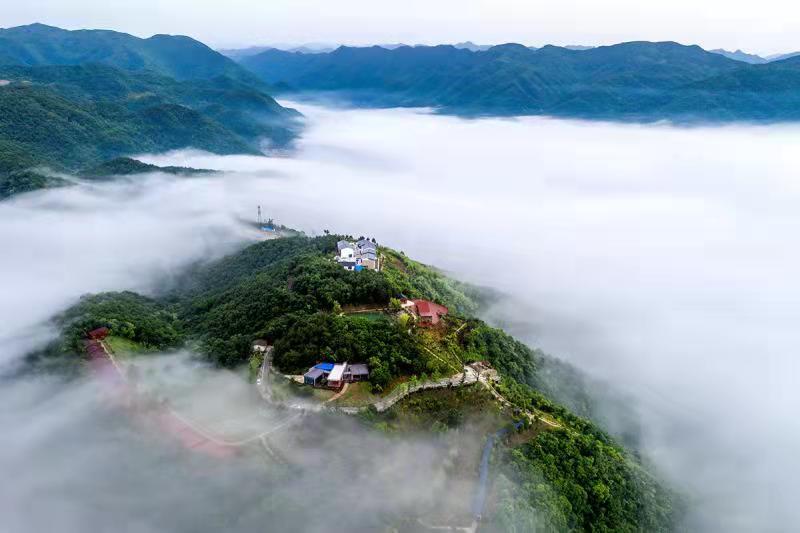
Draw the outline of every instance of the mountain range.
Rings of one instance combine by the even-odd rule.
[[[330,92],[364,106],[421,106],[438,108],[441,112],[470,115],[544,115],[598,119],[648,121],[667,119],[677,121],[800,121],[800,56],[779,59],[761,58],[740,52],[712,51],[670,42],[633,42],[601,47],[529,47],[517,44],[488,46],[465,42],[456,45],[343,47],[330,50],[302,46],[291,51],[258,48],[228,52],[236,61],[187,36],[158,35],[145,39],[109,30],[67,30],[39,24],[0,30],[0,197],[65,182],[52,173],[78,173],[121,157],[191,147],[222,154],[262,152],[266,146],[287,146],[299,132],[298,112],[279,106],[270,93]]]
[[[8,29],[0,29],[0,65],[23,65],[28,66],[51,65],[78,65],[90,63],[99,63],[130,71],[149,71],[181,80],[211,79],[221,76],[253,84],[259,84],[255,77],[230,59],[188,36],[157,35],[144,39],[120,32],[105,30],[81,30],[71,31],[41,24],[32,24]]]
[[[122,156],[192,147],[222,154],[260,153],[264,144],[284,146],[296,135],[298,112],[280,106],[268,93],[267,85],[234,61],[188,37],[160,35],[145,39],[111,31],[90,30],[72,31],[36,24],[29,26],[0,30],[0,197],[57,183],[42,167],[69,174]]]
[[[485,115],[543,115],[621,120],[727,121],[731,120],[764,121],[797,120],[800,116],[800,81],[800,59],[791,58],[759,65],[750,64],[704,50],[698,46],[687,46],[672,42],[630,42],[581,50],[550,46],[534,50],[518,44],[508,44],[477,51],[452,46],[402,47],[392,50],[379,47],[356,48],[342,47],[330,53],[312,55],[269,50],[241,60],[241,64],[260,76],[262,80],[286,91],[334,92],[361,105],[435,107],[446,113]]]

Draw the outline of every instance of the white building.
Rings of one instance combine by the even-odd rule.
[[[347,362],[340,364],[335,364],[333,368],[327,377],[327,381],[328,387],[333,388],[338,388],[344,384],[344,374],[347,367]]]
[[[338,254],[336,259],[342,267],[348,270],[359,270],[364,269],[379,270],[380,266],[377,251],[377,245],[371,241],[363,239],[355,243],[344,240],[338,241],[337,246]]]

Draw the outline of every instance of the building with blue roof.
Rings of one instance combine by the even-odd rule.
[[[311,368],[303,377],[304,384],[314,386],[314,387],[319,386],[322,384],[326,374],[323,370],[316,368]]]
[[[324,362],[311,367],[303,376],[303,383],[315,387],[326,386],[330,388],[339,388],[348,382],[364,381],[369,378],[369,370],[367,364],[355,364]]]

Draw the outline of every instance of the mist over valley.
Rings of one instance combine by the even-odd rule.
[[[634,427],[641,457],[687,497],[690,529],[710,531],[788,530],[799,524],[787,473],[800,466],[791,451],[800,443],[789,421],[797,401],[794,322],[799,288],[792,275],[799,265],[789,244],[800,221],[795,213],[798,128],[793,126],[684,128],[567,121],[539,118],[466,120],[417,110],[347,110],[284,102],[306,115],[306,128],[293,153],[285,157],[221,156],[192,150],[136,156],[148,164],[218,170],[216,174],[189,178],[157,173],[24,194],[0,204],[0,246],[4,249],[0,340],[3,365],[11,374],[25,355],[57,335],[50,320],[86,293],[128,289],[153,295],[169,288],[189,265],[209,262],[242,248],[259,236],[251,225],[258,207],[281,224],[320,236],[324,230],[368,236],[496,295],[480,315],[521,339],[575,365],[593,379],[593,413],[612,433]],[[231,529],[246,530],[272,511],[252,510],[260,481],[243,459],[232,470],[216,466],[193,467],[171,443],[153,444],[126,416],[98,410],[94,385],[27,378],[3,387],[4,444],[0,457],[5,470],[27,474],[3,499],[3,514],[14,531],[36,531],[42,524],[24,500],[41,497],[46,487],[74,487],[76,477],[85,491],[116,490],[115,475],[138,495],[98,514],[86,510],[79,493],[56,508],[67,532],[128,515],[134,531],[216,529],[194,511],[235,491],[229,512],[251,509]],[[392,466],[341,487],[341,503],[361,500],[364,517],[413,507],[444,487],[433,482],[442,463],[437,441],[387,444],[359,430],[334,435],[304,451],[301,465],[327,450],[357,450],[366,464]],[[317,484],[291,476],[270,488],[290,502]],[[636,418],[630,421],[601,399],[619,394],[628,399]],[[242,414],[242,405],[186,400],[197,409]],[[216,386],[220,400],[246,384],[236,377]],[[337,467],[318,467],[317,474],[337,480]],[[374,499],[359,497],[382,488],[390,492]],[[321,521],[296,530],[325,530]],[[458,493],[470,498],[472,483],[465,483]],[[146,496],[161,487],[161,504]],[[167,460],[172,476],[157,474]],[[114,466],[122,453],[130,467]],[[186,486],[203,487],[189,496]]]
[[[121,5],[46,1],[4,9],[0,31],[0,418],[0,529],[3,533],[186,532],[388,533],[735,532],[800,530],[793,480],[799,468],[797,322],[800,298],[796,169],[800,168],[800,63],[792,7],[763,5],[754,11],[716,1],[636,5],[632,0],[526,5],[441,2],[431,5],[337,2],[163,1]]]

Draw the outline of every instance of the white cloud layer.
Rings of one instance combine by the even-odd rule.
[[[314,121],[297,159],[221,158],[185,153],[149,159],[154,162],[238,170],[239,181],[255,178],[239,192],[228,185],[226,201],[245,210],[257,197],[278,220],[310,230],[330,229],[374,236],[473,282],[505,291],[514,298],[495,309],[495,317],[512,324],[515,333],[634,394],[644,423],[647,451],[665,473],[699,499],[696,518],[705,530],[751,530],[767,523],[800,525],[800,520],[783,472],[800,467],[793,450],[800,444],[800,428],[790,422],[800,398],[794,348],[800,339],[795,326],[800,306],[799,256],[791,244],[800,227],[797,211],[800,128],[792,127],[682,128],[573,122],[539,119],[469,121],[402,111],[326,111],[305,108]],[[283,179],[256,179],[263,170],[282,173]]]
[[[218,157],[191,151],[143,158],[150,162],[230,170],[222,177],[179,179],[157,175],[128,182],[79,187],[23,196],[0,206],[0,244],[3,272],[0,278],[0,360],[10,360],[34,342],[29,333],[42,331],[38,324],[83,293],[111,289],[156,287],[193,259],[218,256],[247,237],[239,219],[254,218],[257,203],[280,222],[312,232],[326,230],[370,235],[415,257],[511,295],[491,316],[510,323],[515,333],[605,379],[634,397],[643,421],[645,451],[668,476],[687,489],[697,503],[693,519],[705,531],[793,530],[800,526],[790,473],[800,469],[795,451],[800,445],[800,428],[793,421],[800,398],[796,357],[800,257],[792,244],[800,226],[797,210],[800,129],[792,127],[676,128],[559,121],[537,118],[471,121],[404,111],[345,111],[303,107],[312,122],[295,158]]]

